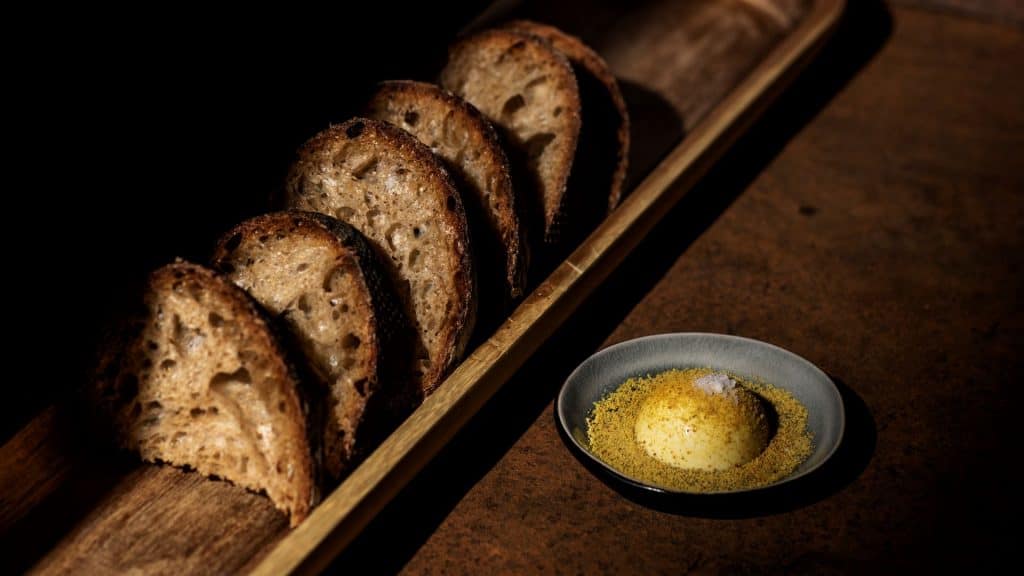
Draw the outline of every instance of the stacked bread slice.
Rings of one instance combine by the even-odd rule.
[[[228,231],[217,244],[209,268],[177,261],[152,273],[144,298],[145,308],[103,356],[90,396],[125,447],[138,451],[144,459],[189,467],[265,494],[296,524],[308,515],[320,489],[340,480],[457,367],[478,325],[477,338],[483,338],[526,292],[538,268],[530,264],[533,254],[548,263],[578,230],[588,231],[620,198],[628,145],[628,117],[616,83],[599,56],[575,38],[538,23],[519,21],[460,40],[452,48],[438,85],[408,81],[384,82],[377,87],[360,116],[323,130],[301,147],[286,177],[278,211],[251,218]]]
[[[490,122],[472,105],[433,84],[408,81],[392,81],[380,84],[367,105],[367,115],[402,128],[427,146],[443,163],[461,192],[468,216],[478,278],[479,305],[484,327],[489,327],[502,319],[510,304],[525,293],[529,254],[522,217],[522,209],[516,196],[508,160],[497,134]]]
[[[464,351],[475,320],[476,298],[468,226],[462,200],[445,168],[429,149],[404,131],[386,122],[357,118],[321,132],[302,147],[286,181],[285,196],[288,207],[325,213],[347,222],[363,233],[385,258],[400,301],[417,330],[415,375],[425,395],[433,392]]]
[[[259,216],[241,224],[223,236],[215,250],[212,266],[249,294],[280,323],[289,340],[301,354],[306,375],[318,389],[318,396],[323,398],[321,420],[325,471],[333,478],[340,478],[378,437],[382,426],[405,406],[413,403],[416,391],[404,386],[399,371],[407,346],[403,316],[368,242],[352,226],[322,214],[303,212],[279,212]]]
[[[178,261],[157,270],[150,277],[144,298],[144,310],[102,357],[91,399],[112,426],[122,446],[139,452],[143,459],[191,467],[203,474],[218,476],[250,489],[265,491],[278,508],[290,516],[293,526],[303,519],[317,500],[313,453],[307,434],[308,413],[294,374],[264,317],[244,292],[206,268]]]

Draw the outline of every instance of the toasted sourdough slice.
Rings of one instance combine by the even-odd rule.
[[[102,414],[110,421],[122,446],[139,452],[143,459],[193,468],[205,475],[217,476],[254,491],[264,491],[295,526],[306,517],[316,498],[314,463],[306,429],[306,413],[295,380],[275,340],[257,308],[242,291],[207,269],[180,261],[158,269],[150,276],[144,299],[144,310],[119,346],[111,347],[102,358],[91,393]]]
[[[369,119],[356,118],[319,133],[301,148],[285,182],[285,201],[290,208],[320,212],[349,223],[365,235],[384,260],[405,312],[416,330],[416,365],[413,372],[425,395],[434,390],[464,351],[475,320],[476,297],[466,217],[461,199],[444,167],[428,148],[406,132],[387,123]]]
[[[375,255],[362,235],[349,225],[319,213],[294,211],[262,215],[242,223],[223,236],[214,251],[211,265],[255,299],[265,310],[281,319],[312,375],[326,391],[323,424],[324,469],[337,480],[380,439],[380,429],[391,416],[391,406],[409,404],[403,397],[411,391],[400,389],[398,368],[405,362],[400,345],[402,317],[381,272]],[[392,396],[386,399],[376,397],[382,393]]]
[[[507,304],[524,293],[529,252],[525,241],[507,158],[494,129],[478,110],[461,98],[432,84],[409,81],[392,81],[381,83],[367,104],[367,116],[389,122],[407,131],[429,147],[443,161],[462,192],[472,232],[473,250],[476,258],[481,313],[493,312],[495,316],[503,316],[507,309]]]
[[[485,31],[460,40],[449,49],[448,61],[440,75],[441,85],[474,105],[498,127],[511,146],[509,153],[514,164],[525,165],[537,197],[534,201],[543,214],[542,237],[547,244],[558,242],[567,183],[573,164],[581,127],[581,101],[574,73],[566,58],[537,37],[509,30],[495,29]]]
[[[517,20],[506,23],[503,27],[543,38],[568,58],[573,66],[579,85],[583,111],[583,119],[580,139],[581,143],[576,172],[581,168],[596,172],[591,181],[608,186],[607,211],[613,210],[619,203],[628,165],[630,138],[630,125],[627,107],[616,79],[601,56],[577,37],[566,33],[555,27],[528,20]],[[584,148],[594,148],[590,154]],[[569,188],[575,187],[572,181]],[[576,173],[570,179],[575,180]]]

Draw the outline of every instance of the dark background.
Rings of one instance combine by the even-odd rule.
[[[443,61],[445,43],[488,4],[480,0],[440,8],[433,3],[370,3],[353,8],[342,2],[329,9],[292,6],[279,10],[212,13],[196,10],[137,13],[57,10],[18,15],[7,21],[9,66],[5,84],[8,148],[6,190],[7,301],[12,313],[10,395],[0,405],[3,438],[7,438],[44,405],[58,398],[89,372],[98,336],[132,297],[146,272],[177,257],[204,262],[217,236],[239,220],[266,210],[267,196],[279,185],[296,147],[332,122],[342,122],[354,113],[373,82],[389,78],[431,78]]]

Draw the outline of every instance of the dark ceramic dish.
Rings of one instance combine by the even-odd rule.
[[[828,376],[808,361],[779,347],[755,340],[727,335],[700,333],[678,333],[648,336],[620,343],[600,351],[587,359],[568,377],[561,390],[557,402],[557,419],[567,439],[586,457],[613,476],[634,486],[658,493],[684,493],[649,484],[621,473],[602,461],[590,451],[586,433],[587,421],[595,403],[614,390],[629,378],[654,374],[673,368],[704,367],[722,370],[750,380],[758,380],[786,390],[808,409],[808,428],[813,437],[813,452],[793,473],[769,486],[777,486],[809,474],[829,459],[839,445],[844,431],[844,407],[839,391]]]

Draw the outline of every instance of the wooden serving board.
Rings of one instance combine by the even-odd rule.
[[[0,449],[0,533],[4,571],[60,572],[217,573],[250,572],[269,574],[320,571],[393,498],[599,284],[762,111],[819,47],[842,13],[844,0],[656,0],[641,3],[627,12],[615,2],[597,2],[584,8],[574,3],[527,10],[527,15],[579,34],[604,56],[621,82],[632,118],[633,147],[626,199],[513,313],[491,338],[483,342],[431,397],[294,531],[266,499],[228,484],[168,467],[140,464],[127,457],[96,453],[82,438],[68,408],[48,407]]]

